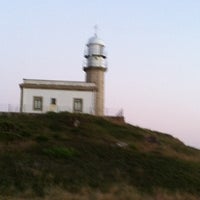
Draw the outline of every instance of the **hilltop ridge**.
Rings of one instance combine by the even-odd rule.
[[[170,135],[138,127],[128,124],[114,121],[110,119],[81,114],[73,114],[62,112],[64,113],[30,114],[11,114],[1,113],[0,119],[0,199],[6,196],[9,199],[37,199],[41,198],[54,199],[65,199],[65,195],[72,199],[88,199],[94,197],[93,199],[141,199],[145,198],[154,199],[182,199],[187,197],[187,199],[197,199],[200,194],[200,150],[186,146],[179,140]]]

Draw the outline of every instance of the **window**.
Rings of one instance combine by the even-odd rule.
[[[33,110],[38,110],[42,111],[42,107],[43,101],[42,97],[33,97]]]
[[[74,112],[82,112],[83,108],[83,101],[84,100],[80,99],[75,98],[74,101],[74,105],[73,109],[74,107]]]
[[[51,98],[51,104],[56,105],[56,98]]]

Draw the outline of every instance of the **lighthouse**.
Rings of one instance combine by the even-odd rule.
[[[97,88],[95,96],[95,115],[102,116],[104,115],[104,75],[107,70],[106,61],[107,55],[106,57],[105,50],[105,45],[103,41],[97,36],[97,33],[95,33],[94,36],[89,39],[87,44],[86,47],[85,54],[84,56],[86,60],[84,68],[83,68],[86,74],[86,82],[89,83],[95,83]]]
[[[20,111],[27,113],[35,113],[56,112],[62,112],[64,111],[76,113],[84,113],[91,114],[99,116],[104,116],[104,76],[107,69],[106,64],[105,43],[97,36],[97,32],[87,42],[84,56],[86,61],[83,68],[85,72],[86,76],[86,81],[78,81],[56,80],[32,79],[23,79],[23,83],[19,85],[21,90],[20,103]]]

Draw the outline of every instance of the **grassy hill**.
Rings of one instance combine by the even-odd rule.
[[[186,146],[179,140],[169,135],[126,124],[117,123],[107,119],[87,115],[63,113],[50,113],[38,115],[30,114],[6,114],[4,113],[0,115],[0,199],[75,199],[107,200],[118,199],[140,199],[151,200],[156,199],[160,200],[185,199],[199,199],[200,193],[200,151],[196,149]]]

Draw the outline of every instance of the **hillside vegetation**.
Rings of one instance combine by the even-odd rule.
[[[168,200],[177,199],[199,199],[200,193],[200,151],[196,149],[186,146],[180,141],[169,135],[126,124],[117,123],[113,121],[104,118],[87,115],[66,113],[28,114],[6,114],[4,113],[0,115],[0,199],[89,199],[93,200],[130,199],[160,200],[164,199]]]

